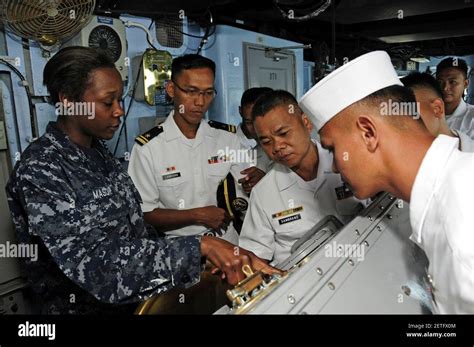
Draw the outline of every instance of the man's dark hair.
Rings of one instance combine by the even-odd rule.
[[[49,101],[54,105],[59,102],[59,94],[62,93],[71,101],[81,101],[85,91],[90,85],[91,74],[95,69],[102,68],[115,68],[115,64],[105,52],[87,47],[74,46],[62,49],[55,54],[47,63],[44,69],[43,76],[43,82],[47,89],[50,95]]]
[[[197,54],[187,54],[173,59],[171,68],[172,72],[171,79],[173,80],[184,70],[202,68],[210,68],[215,76],[215,63],[211,60],[207,58]]]
[[[252,118],[254,121],[256,117],[265,115],[267,113],[277,107],[280,106],[294,105],[295,110],[298,110],[301,114],[301,109],[298,105],[297,101],[294,96],[290,93],[284,90],[273,90],[275,91],[270,91],[260,96],[256,101],[252,110]]]
[[[413,90],[420,88],[425,88],[430,90],[436,94],[439,98],[443,99],[443,94],[441,88],[439,84],[433,76],[428,73],[414,72],[401,79],[402,83],[407,87]]]
[[[468,69],[468,65],[467,67],[466,61],[460,58],[452,57],[451,57],[443,59],[436,67],[436,72],[437,74],[443,70],[443,69],[450,68],[454,68],[458,70],[463,73],[465,79],[467,79]]]
[[[417,103],[414,92],[410,88],[399,85],[393,85],[377,91],[364,98],[355,104],[376,108],[380,111],[383,104],[387,105],[390,104],[403,104],[412,105],[415,107],[404,108],[400,106],[400,109],[406,109],[408,113],[406,114],[388,115],[384,117],[397,128],[401,130],[406,130],[408,125],[407,120],[414,119],[419,126],[424,127],[424,124],[418,114]]]
[[[394,85],[381,89],[369,95],[363,99],[359,101],[361,103],[370,104],[379,108],[382,103],[391,101],[393,103],[416,103],[416,99],[413,91],[409,88],[404,86],[397,85]],[[415,114],[411,114],[408,116],[415,116]]]
[[[255,88],[250,88],[245,91],[242,96],[240,106],[243,107],[249,105],[254,104],[259,97],[265,93],[273,91],[273,89],[268,87],[253,87]]]

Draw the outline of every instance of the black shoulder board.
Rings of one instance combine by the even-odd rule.
[[[211,127],[218,129],[227,131],[232,133],[236,133],[236,126],[231,124],[227,124],[212,120],[209,120],[208,123]]]
[[[142,146],[146,144],[152,139],[157,136],[161,133],[163,132],[163,128],[161,126],[157,126],[140,135],[135,138],[135,142]]]

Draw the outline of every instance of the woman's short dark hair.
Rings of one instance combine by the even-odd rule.
[[[81,101],[85,91],[89,86],[92,71],[99,68],[115,68],[114,62],[102,51],[86,47],[75,46],[62,49],[55,54],[47,63],[44,69],[43,76],[43,83],[47,88],[50,95],[50,101],[53,105],[60,101],[59,94],[63,93],[66,97],[72,101]]]

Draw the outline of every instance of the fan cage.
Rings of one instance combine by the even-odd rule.
[[[164,18],[156,21],[155,24],[156,37],[160,45],[164,47],[171,48],[178,48],[182,47],[183,43],[183,19],[176,19]]]
[[[36,40],[41,42],[50,40],[54,41],[66,38],[72,36],[88,23],[92,15],[95,8],[95,0],[1,0],[0,5],[0,17],[10,31],[24,38]]]

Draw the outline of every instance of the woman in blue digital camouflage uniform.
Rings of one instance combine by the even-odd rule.
[[[58,115],[57,121],[48,124],[45,134],[27,148],[17,163],[6,188],[19,243],[38,244],[40,252],[38,261],[25,260],[24,265],[30,285],[31,301],[38,304],[39,312],[52,313],[131,312],[138,301],[177,286],[191,286],[200,280],[201,257],[205,257],[221,270],[231,284],[244,278],[241,269],[244,264],[266,271],[274,271],[252,254],[244,250],[236,253],[232,244],[214,238],[193,236],[165,239],[146,227],[140,207],[140,197],[131,180],[119,162],[99,140],[110,140],[119,126],[123,111],[121,104],[123,86],[121,76],[108,56],[90,48],[70,47],[60,51],[48,61],[44,70],[44,81]]]

